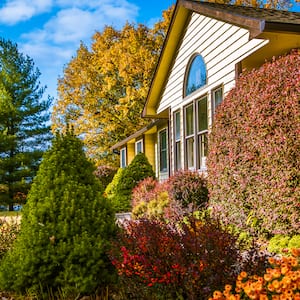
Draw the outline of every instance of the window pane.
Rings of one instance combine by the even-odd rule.
[[[208,124],[207,107],[207,99],[206,97],[198,101],[198,132],[200,131],[207,130],[208,128]]]
[[[121,148],[120,155],[120,166],[121,168],[125,168],[126,166],[126,150],[124,147],[122,150]]]
[[[164,131],[160,132],[159,136],[160,136],[160,171],[166,171],[167,169],[167,133],[165,129]]]
[[[175,147],[175,166],[176,170],[180,170],[181,168],[181,144],[180,142],[176,142]]]
[[[186,136],[188,136],[194,134],[194,116],[193,105],[189,105],[191,106],[186,107],[186,113],[185,117],[186,127]]]
[[[139,142],[136,142],[135,146],[136,144],[136,154],[143,152],[142,145],[142,141],[137,141]]]
[[[206,168],[206,161],[208,146],[208,138],[207,133],[203,133],[198,136],[198,140],[199,154],[199,164],[200,168]]]
[[[222,102],[223,98],[223,92],[222,88],[220,88],[218,89],[213,92],[214,104],[214,113],[216,109],[221,102]]]
[[[194,168],[194,138],[189,138],[188,140],[187,138],[186,146],[187,164],[187,168],[189,169]]]
[[[176,141],[180,140],[180,112],[176,112],[174,115],[175,129],[175,139]]]
[[[201,55],[197,55],[193,60],[189,66],[187,80],[186,79],[185,96],[186,96],[190,94],[201,87],[205,85],[207,80],[205,63]]]

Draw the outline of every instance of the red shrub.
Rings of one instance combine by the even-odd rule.
[[[121,232],[115,244],[111,257],[112,262],[117,269],[124,286],[129,293],[138,295],[143,299],[142,292],[149,296],[157,293],[161,296],[175,300],[179,294],[186,299],[204,299],[214,290],[222,287],[226,282],[234,281],[237,270],[236,266],[240,260],[240,255],[236,243],[236,238],[222,229],[218,223],[210,221],[203,223],[191,218],[188,223],[184,224],[178,229],[171,225],[155,220],[141,219],[135,222],[129,222],[125,230]]]
[[[223,221],[235,224],[242,228],[250,230],[254,227],[261,234],[291,234],[299,232],[300,228],[299,216],[300,212],[300,187],[299,183],[300,173],[300,75],[300,56],[298,50],[290,54],[263,65],[260,69],[244,74],[237,82],[236,87],[228,95],[221,105],[216,115],[214,124],[209,139],[208,171],[209,177],[210,204]]]

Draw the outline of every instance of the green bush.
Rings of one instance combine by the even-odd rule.
[[[119,169],[117,173],[114,177],[112,182],[107,187],[105,193],[108,199],[111,201],[116,212],[125,212],[131,210],[131,197],[133,188],[142,180],[149,177],[155,178],[155,175],[151,165],[146,157],[143,153],[138,153],[135,157],[131,163],[127,167],[123,169]]]
[[[114,272],[106,254],[110,247],[110,239],[114,236],[116,229],[114,214],[107,200],[101,196],[101,188],[93,173],[94,169],[92,163],[88,161],[83,150],[82,142],[68,131],[66,135],[56,135],[51,148],[45,154],[29,194],[27,202],[23,209],[20,233],[12,250],[4,257],[0,267],[0,289],[22,292],[28,289],[32,292],[41,293],[49,291],[56,293],[62,289],[85,294],[94,292],[96,288],[106,286],[113,278]]]
[[[241,228],[248,231],[255,230],[259,235],[268,237],[280,232],[287,235],[293,235],[300,231],[299,213],[300,185],[300,150],[300,108],[299,104],[300,86],[299,68],[300,56],[297,50],[287,55],[266,63],[258,69],[244,74],[237,80],[235,89],[231,90],[218,108],[209,139],[209,151],[207,160],[210,197],[210,206],[214,208],[214,215],[219,215],[222,220],[236,225]]]
[[[300,248],[300,237],[299,233],[298,235],[291,236],[279,234],[277,235],[276,235],[270,239],[268,247],[268,251],[275,253],[282,254],[282,253],[292,249],[296,249]]]

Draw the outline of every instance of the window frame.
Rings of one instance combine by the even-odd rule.
[[[194,53],[191,57],[187,65],[185,72],[183,86],[183,98],[185,98],[189,96],[200,89],[206,86],[207,84],[207,77],[208,79],[207,69],[205,61],[203,57],[200,53]],[[190,92],[187,91],[187,87],[189,79],[190,72],[193,65],[193,63],[197,57],[200,57],[203,63],[205,70],[205,83],[197,87],[196,88],[196,89]]]
[[[128,148],[124,147],[120,149],[120,166],[121,168],[125,168],[127,165],[127,149]],[[123,157],[124,159],[124,165],[123,162]]]
[[[196,149],[196,163],[197,169],[201,170],[206,169],[206,162],[208,143],[208,95],[203,95],[195,100],[196,114],[196,134],[195,132],[197,142]],[[202,102],[205,101],[206,103],[206,113],[205,111],[206,117],[206,121],[205,128],[199,128],[200,126],[200,115],[199,106],[200,102]]]
[[[135,155],[137,155],[139,153],[143,153],[144,151],[143,143],[143,139],[142,138],[138,140],[135,142]],[[140,149],[142,150],[138,151],[138,145],[140,145]]]
[[[223,85],[220,85],[211,90],[211,98],[212,114],[212,120],[214,120],[214,116],[217,108],[222,102],[224,99],[224,90]],[[216,92],[218,91],[221,90],[222,94],[222,98],[221,102],[218,103],[218,105],[216,105]]]
[[[184,150],[185,148],[184,154],[184,158],[185,168],[190,170],[194,170],[196,168],[195,161],[195,114],[194,101],[188,104],[183,108],[184,110]],[[191,134],[187,134],[187,109],[192,106],[192,114],[193,112],[192,119],[193,117],[192,125],[193,131]],[[189,150],[193,150],[190,154]]]
[[[174,140],[174,149],[173,154],[174,152],[174,167],[175,171],[182,169],[181,149],[181,112],[180,110],[176,110],[178,111],[173,112]],[[179,135],[178,137],[177,125],[179,126],[178,131],[179,129]],[[178,120],[177,118],[178,115]]]
[[[158,132],[159,150],[159,171],[160,173],[164,173],[168,172],[168,133],[167,128],[164,128]],[[162,148],[162,135],[165,134],[165,146],[166,147]],[[164,163],[161,162],[164,161]]]

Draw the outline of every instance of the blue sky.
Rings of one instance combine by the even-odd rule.
[[[71,57],[75,55],[81,41],[89,46],[91,42],[91,38],[95,31],[102,31],[105,25],[112,25],[120,29],[128,21],[131,23],[141,23],[151,26],[160,19],[163,11],[175,3],[175,0],[77,0],[0,0],[0,37],[10,40],[18,44],[19,51],[27,55],[32,58],[42,74],[40,78],[42,86],[48,85],[44,96],[49,95],[57,99],[56,89],[58,77],[63,75],[63,67],[70,61]]]

